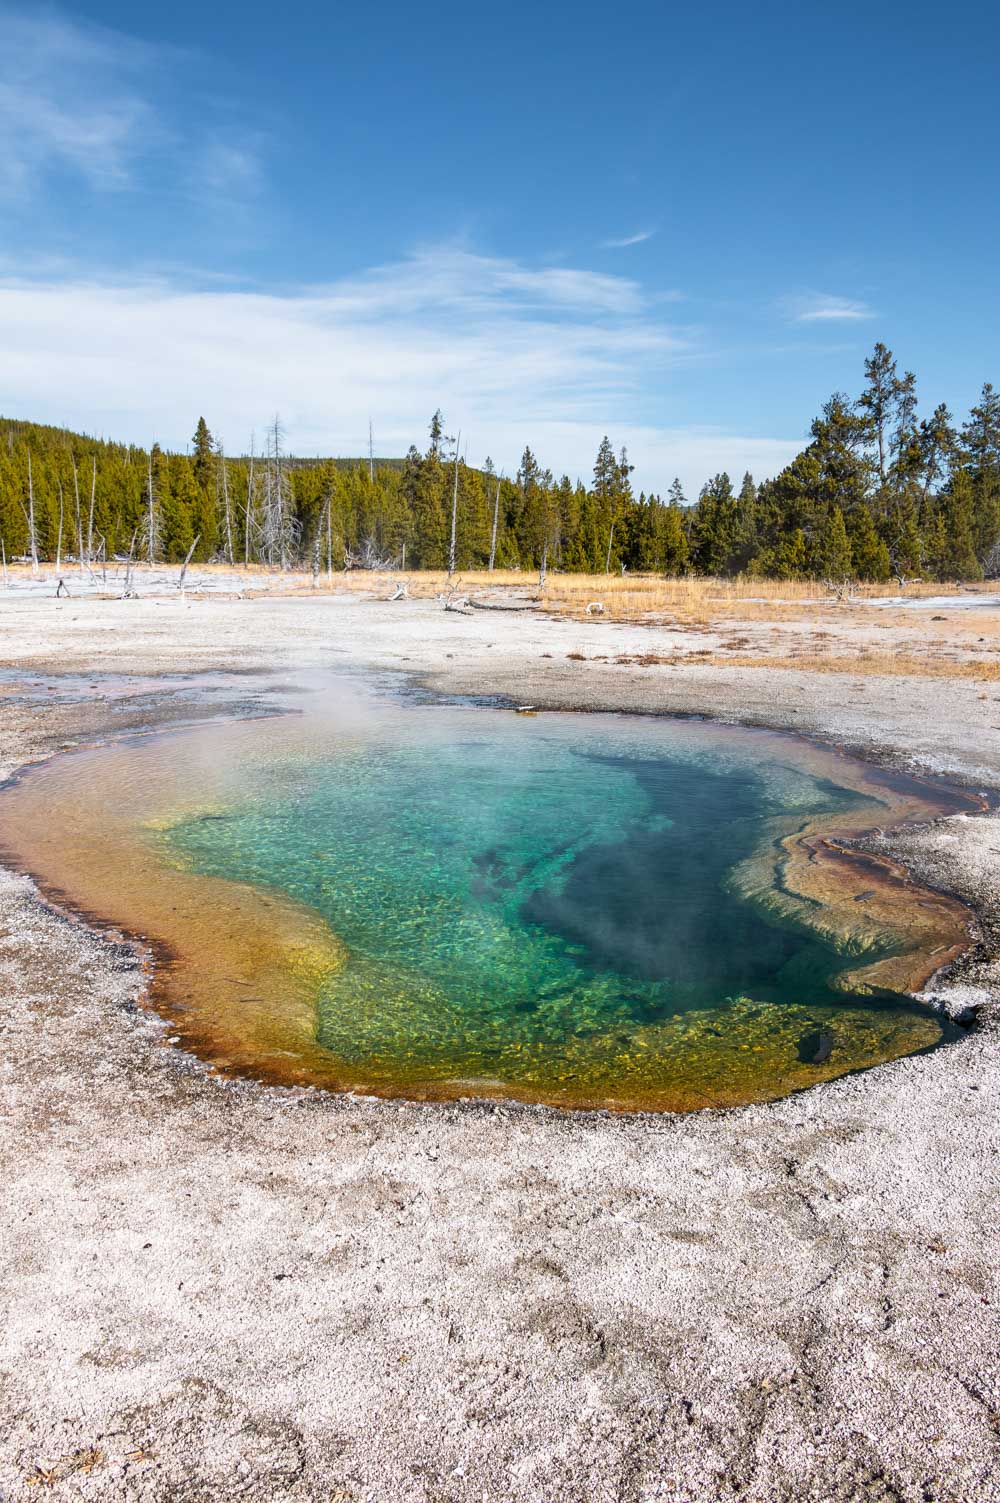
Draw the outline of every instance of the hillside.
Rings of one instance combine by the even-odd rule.
[[[527,446],[513,479],[472,468],[448,450],[440,412],[431,420],[428,447],[394,459],[296,457],[286,453],[279,424],[268,430],[263,455],[222,456],[203,417],[185,454],[143,448],[20,420],[0,419],[0,543],[7,557],[106,556],[132,551],[146,558],[257,561],[280,567],[313,561],[333,568],[374,564],[439,569],[449,564],[453,531],[455,566],[536,569],[544,565],[576,572],[644,572],[841,580],[976,579],[1000,573],[1000,395],[988,384],[960,428],[943,402],[919,419],[914,376],[900,376],[892,354],[880,344],[865,365],[866,384],[856,402],[835,393],[810,425],[808,444],[784,471],[758,485],[748,473],[737,489],[725,472],[709,478],[692,506],[675,480],[666,498],[633,491],[629,456],[602,440],[589,486],[546,469]]]

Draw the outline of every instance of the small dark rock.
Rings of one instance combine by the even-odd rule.
[[[798,1058],[801,1062],[819,1065],[824,1063],[830,1058],[834,1045],[834,1036],[828,1029],[804,1035],[800,1040],[797,1047]]]

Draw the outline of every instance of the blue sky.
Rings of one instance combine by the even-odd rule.
[[[663,489],[678,472],[692,494],[710,471],[772,473],[797,450],[819,405],[835,389],[858,391],[865,353],[881,338],[917,376],[923,404],[966,409],[986,378],[1000,382],[998,12],[988,3],[926,4],[642,4],[367,6],[243,3],[8,7],[0,6],[0,410],[119,437],[182,446],[201,411],[235,453],[280,410],[296,451],[348,453],[364,449],[371,415],[379,452],[403,452],[439,404],[475,463],[487,455],[512,470],[526,441],[553,470],[587,475],[601,434],[628,445],[639,484]]]

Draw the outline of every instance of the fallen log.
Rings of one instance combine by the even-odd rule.
[[[532,602],[508,604],[492,601],[483,601],[471,599],[467,602],[472,609],[502,612],[528,611],[535,608]]]

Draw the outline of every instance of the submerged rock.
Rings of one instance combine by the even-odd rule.
[[[835,1042],[833,1033],[829,1030],[824,1029],[804,1035],[799,1042],[797,1049],[798,1058],[800,1062],[819,1065],[826,1063],[830,1058]]]

